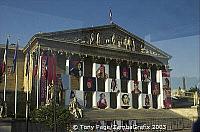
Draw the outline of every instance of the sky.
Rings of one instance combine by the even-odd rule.
[[[199,77],[200,72],[199,67],[199,52],[200,18],[200,0],[156,0],[152,1],[148,0],[74,0],[15,0],[0,0],[0,43],[2,44],[6,42],[6,36],[11,34],[10,41],[11,43],[15,43],[20,38],[20,46],[24,46],[33,35],[39,32],[48,32],[65,30],[84,27],[88,27],[108,24],[109,20],[109,9],[111,8],[113,16],[113,21],[121,27],[138,36],[145,39],[174,57],[170,61],[170,67],[173,69],[172,76],[180,76]]]

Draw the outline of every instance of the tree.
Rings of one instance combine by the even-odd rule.
[[[54,126],[54,106],[52,105],[48,105],[46,106],[42,106],[38,109],[33,110],[30,115],[31,116],[31,120],[35,122],[41,123],[49,127],[49,128],[53,128]],[[56,122],[55,122],[57,126],[58,127],[63,128],[67,128],[68,124],[72,121],[74,120],[73,115],[71,115],[68,109],[69,108],[66,108],[62,106],[56,106],[55,110],[56,116]]]

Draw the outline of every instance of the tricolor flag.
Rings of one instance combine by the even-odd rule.
[[[109,14],[110,24],[114,23],[112,21],[112,11],[110,7]]]
[[[13,69],[12,73],[15,73],[16,65],[17,58],[18,50],[18,40],[17,42],[15,52],[13,62]]]
[[[7,61],[7,55],[9,42],[8,38],[7,37],[6,47],[5,48],[4,57],[2,69],[2,73],[4,73],[6,71]]]

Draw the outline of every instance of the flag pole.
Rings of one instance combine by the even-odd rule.
[[[5,77],[4,82],[4,104],[6,101],[6,93],[7,81],[7,67],[6,69],[7,65],[5,68],[6,72],[5,70],[5,74],[4,79]]]
[[[16,80],[15,91],[15,119],[17,116],[17,96],[18,82],[18,64],[16,59],[16,74],[15,72],[16,76]]]
[[[27,65],[28,65],[26,70],[29,70],[25,72],[29,72],[27,74],[28,84],[27,88],[26,101],[26,121],[28,119],[29,105],[28,107],[29,103],[28,105],[29,101],[29,78],[30,64],[30,47],[28,47],[27,59],[27,63],[26,61]],[[29,44],[29,46],[30,46],[30,45]]]
[[[8,34],[7,39],[5,50],[4,57],[4,61],[5,65],[4,63],[5,67],[5,74],[4,79],[5,77],[4,82],[5,80],[4,84],[4,88],[3,90],[4,96],[3,94],[4,102],[4,106],[5,112],[4,113],[4,117],[7,117],[7,110],[6,95],[7,81],[7,56],[8,48],[9,40],[8,40],[10,36]]]
[[[38,57],[37,55],[38,59],[37,62],[38,60],[37,64],[38,62],[37,73],[37,90],[36,97],[37,95],[36,103],[36,107],[38,110],[39,106],[39,93],[40,79],[40,44],[38,44]]]
[[[28,80],[27,92],[26,97],[26,120],[28,117],[28,106],[29,94],[28,96],[29,92],[29,72],[28,74],[28,78],[27,76]]]
[[[15,82],[16,80],[15,85],[15,118],[17,118],[17,96],[18,82],[18,66],[17,59],[18,61],[17,56],[17,52],[19,51],[14,51],[16,52],[16,62],[15,73],[16,77],[14,78],[16,79]],[[17,42],[17,45],[16,46],[18,46],[19,39]],[[18,47],[15,48],[17,49],[15,50],[18,50]]]

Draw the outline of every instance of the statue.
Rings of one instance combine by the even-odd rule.
[[[113,45],[115,45],[115,32],[112,36],[111,40]]]
[[[106,44],[109,44],[110,43],[110,39],[106,39]]]
[[[131,50],[134,51],[135,51],[135,45],[134,38],[132,41]]]
[[[92,33],[90,37],[90,44],[93,44],[94,42],[94,33]]]
[[[78,104],[77,99],[75,96],[70,103],[69,106],[69,110],[72,115],[74,115],[75,118],[82,118],[83,117],[82,113],[82,109],[80,108],[79,107],[79,102]]]
[[[132,44],[130,36],[127,41],[127,45],[126,49],[131,49],[131,44],[132,46],[131,42]]]
[[[96,42],[98,46],[100,43],[100,35],[101,34],[97,33],[97,41]]]
[[[126,36],[123,42],[123,46],[124,44],[127,50],[127,38]]]

